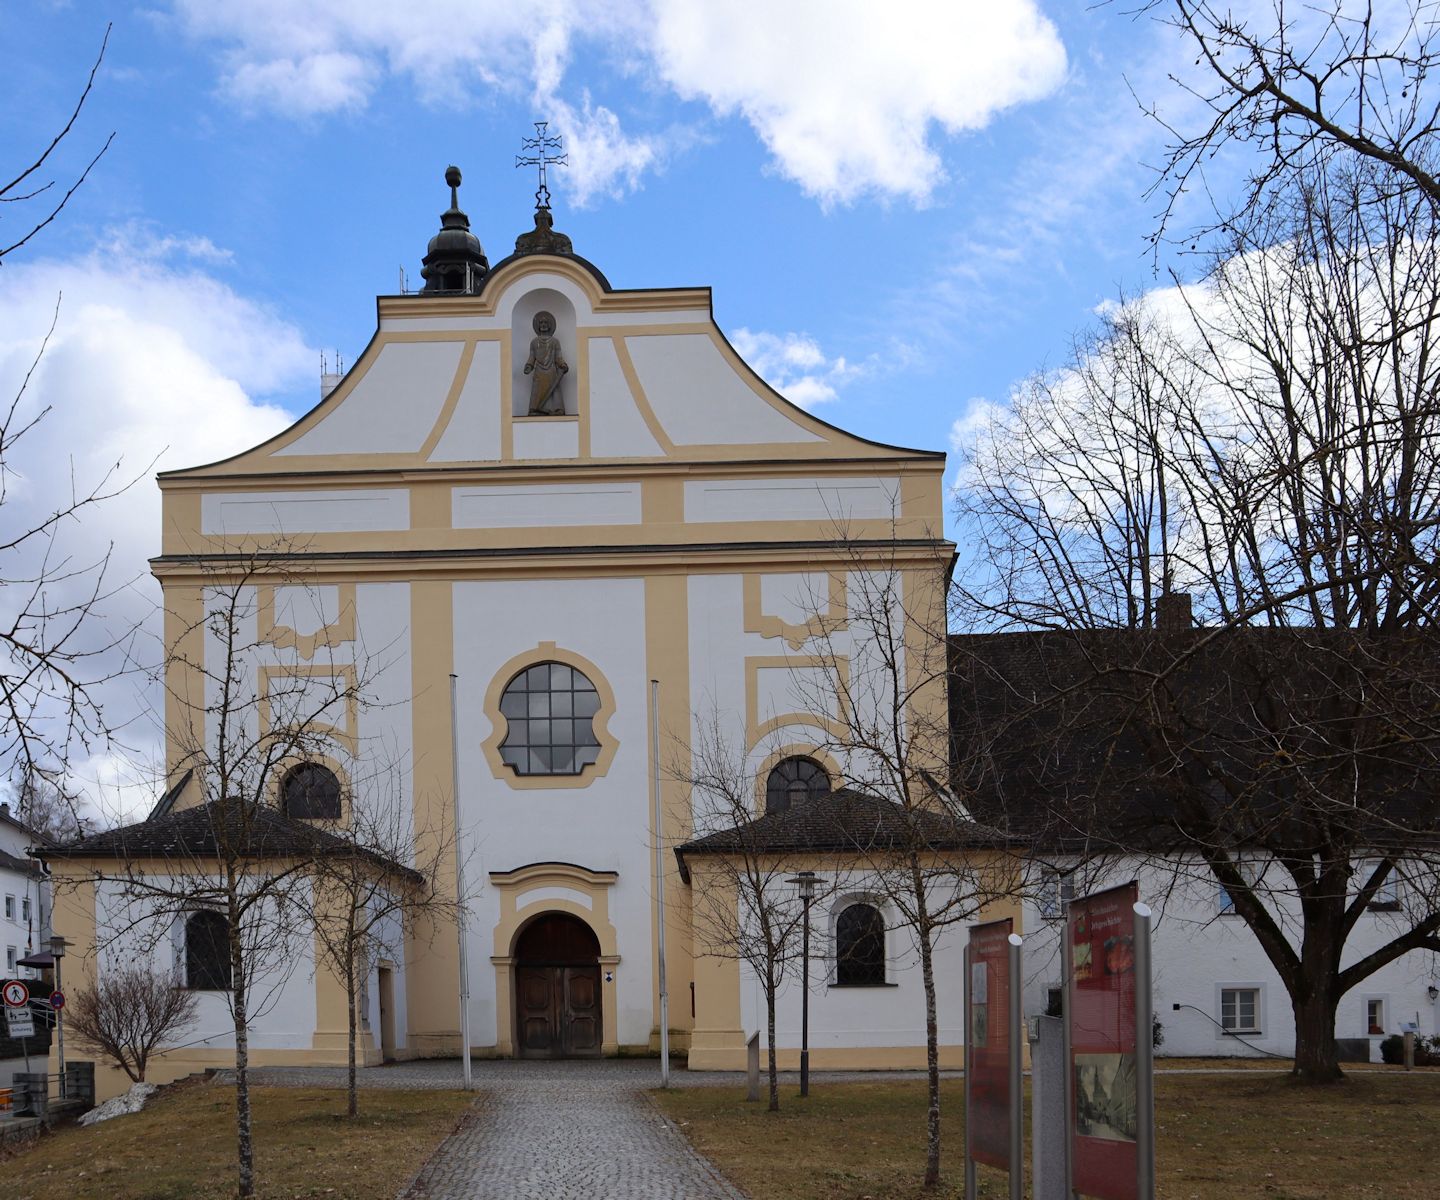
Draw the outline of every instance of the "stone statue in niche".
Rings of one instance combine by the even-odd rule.
[[[555,337],[556,321],[550,312],[541,311],[534,317],[533,326],[536,336],[530,341],[528,358],[523,373],[532,377],[531,394],[528,416],[564,415],[564,407],[561,383],[569,368],[564,358],[559,340]]]

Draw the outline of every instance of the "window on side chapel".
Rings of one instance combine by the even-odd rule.
[[[595,687],[583,673],[561,662],[544,662],[520,671],[503,690],[499,707],[507,723],[507,733],[499,748],[501,759],[520,776],[577,775],[598,760],[600,747],[592,725],[601,703]]]
[[[341,789],[340,783],[334,772],[322,764],[308,762],[296,765],[285,774],[280,787],[282,810],[286,816],[297,819],[339,820],[342,816]]]
[[[798,802],[821,798],[829,794],[832,789],[829,775],[821,765],[811,758],[803,756],[793,756],[780,760],[767,776],[765,810],[767,814],[784,812]]]
[[[885,984],[885,927],[883,917],[877,908],[870,904],[856,903],[848,906],[840,913],[836,925],[836,984],[843,986],[881,985]]]
[[[189,914],[185,922],[185,953],[186,987],[195,990],[230,990],[232,980],[227,922],[219,912],[203,910]]]

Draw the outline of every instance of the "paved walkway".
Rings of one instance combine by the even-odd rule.
[[[477,1063],[476,1080],[484,1095],[459,1129],[439,1147],[404,1196],[410,1200],[593,1200],[597,1197],[625,1197],[634,1200],[739,1200],[740,1196],[649,1103],[642,1090],[657,1083],[655,1064],[617,1062]]]

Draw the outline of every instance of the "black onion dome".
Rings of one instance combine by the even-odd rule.
[[[458,190],[462,177],[459,168],[452,165],[447,168],[444,179],[451,190],[450,208],[441,214],[441,228],[430,240],[422,262],[423,292],[432,293],[441,292],[471,294],[478,292],[489,269],[489,264],[479,240],[471,231],[468,216],[458,206]]]

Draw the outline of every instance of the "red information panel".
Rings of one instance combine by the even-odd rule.
[[[1072,981],[1069,1010],[1074,1126],[1072,1133],[1074,1185],[1076,1192],[1103,1200],[1134,1200],[1137,1196],[1137,1151],[1138,1111],[1136,1039],[1135,906],[1138,896],[1137,884],[1132,883],[1073,901],[1068,912]]]
[[[1007,1171],[1010,1164],[1010,1062],[1011,1042],[1010,1015],[1009,940],[1014,922],[1008,918],[971,927],[969,944],[970,1006],[968,1017],[970,1155],[975,1160]]]

